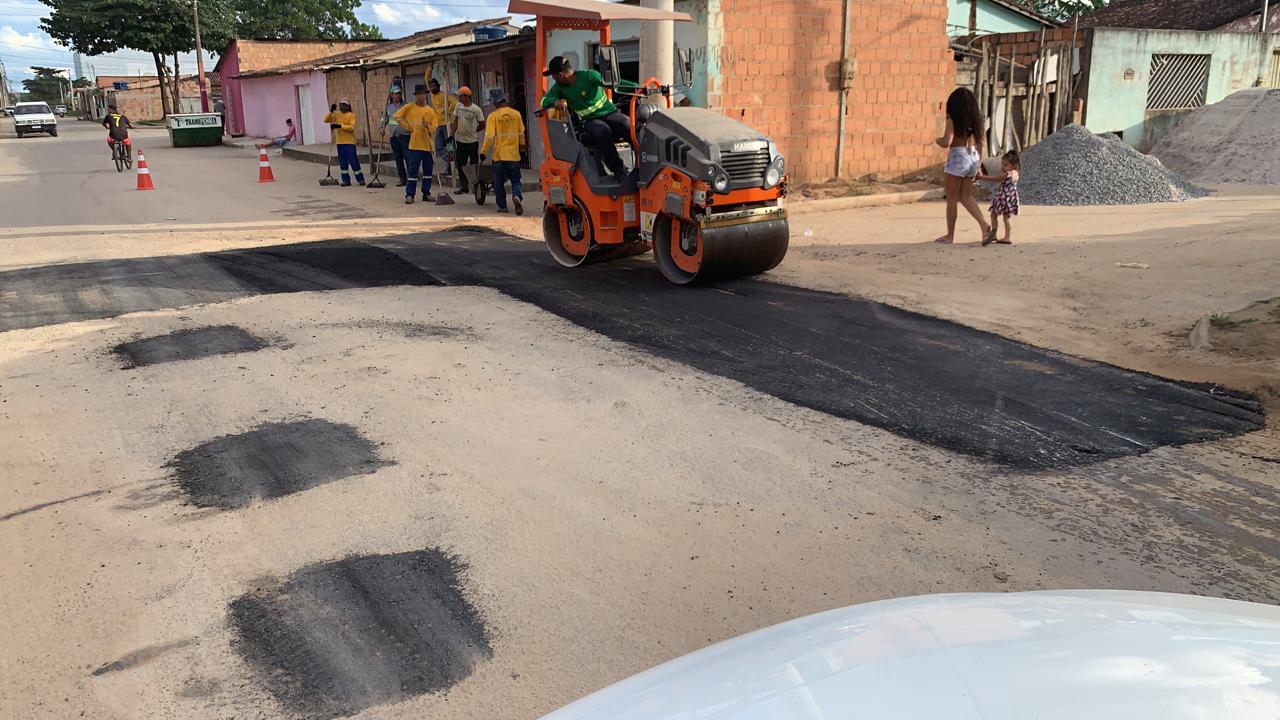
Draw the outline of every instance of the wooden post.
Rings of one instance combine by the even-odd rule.
[[[1071,71],[1071,53],[1069,48],[1065,48],[1061,59],[1058,80],[1058,92],[1059,100],[1056,124],[1059,128],[1067,124],[1068,112],[1070,108],[1070,99],[1072,94]]]
[[[1037,116],[1037,141],[1041,140],[1049,134],[1046,130],[1049,112],[1048,75],[1048,60],[1049,52],[1047,48],[1041,51],[1038,91],[1039,104]]]
[[[988,100],[989,108],[987,112],[988,122],[988,129],[986,141],[986,148],[989,154],[996,143],[994,118],[996,113],[999,95],[1000,59],[1001,61],[1002,50],[998,42],[993,46],[993,59]]]
[[[1039,59],[1038,55],[1029,63],[1027,83],[1027,104],[1024,126],[1026,137],[1026,144],[1031,147],[1036,141],[1035,125],[1037,110],[1037,94],[1038,84],[1036,78],[1039,71]]]
[[[986,77],[989,70],[989,44],[984,42],[982,45],[982,55],[975,73],[975,92],[977,97],[979,110],[983,109],[986,93]]]
[[[1013,95],[1012,91],[1014,71],[1014,55],[1013,48],[1011,48],[1007,69],[1007,73],[1005,81],[1005,102],[1002,121],[1001,142],[1001,148],[1005,151],[1009,150],[1011,131],[1010,125],[1011,119],[1011,108]]]

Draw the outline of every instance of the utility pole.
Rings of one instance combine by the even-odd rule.
[[[1263,0],[1260,28],[1260,32],[1266,34],[1268,30],[1269,0]]]
[[[202,51],[198,10],[198,0],[192,0],[195,42],[195,48],[202,112],[208,113],[210,109]]]
[[[654,76],[663,84],[673,83],[674,53],[674,22],[670,20],[641,21],[640,54],[640,81]],[[642,0],[640,4],[644,7],[670,12],[674,10],[674,0]]]

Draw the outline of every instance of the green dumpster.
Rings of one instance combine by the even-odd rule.
[[[191,113],[189,114],[173,114],[168,117],[168,129],[173,147],[187,147],[212,146],[222,144],[222,123],[220,115],[216,113]]]

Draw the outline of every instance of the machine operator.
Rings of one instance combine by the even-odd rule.
[[[630,119],[618,110],[605,92],[606,87],[600,73],[590,69],[575,70],[564,56],[555,56],[549,63],[542,75],[552,77],[555,81],[549,88],[541,103],[542,108],[570,109],[583,120],[585,133],[590,139],[608,170],[616,179],[621,180],[627,173],[625,165],[618,153],[615,143],[630,140]]]

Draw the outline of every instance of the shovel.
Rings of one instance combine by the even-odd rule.
[[[331,140],[328,157],[326,171],[326,177],[319,180],[319,186],[335,186],[339,184],[337,180],[333,178],[331,173],[334,142]]]

